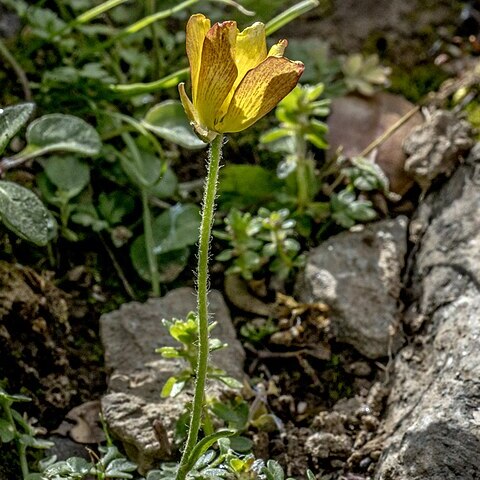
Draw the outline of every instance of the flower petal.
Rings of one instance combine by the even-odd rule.
[[[293,62],[284,57],[269,56],[261,64],[248,72],[240,83],[234,94],[226,115],[215,127],[216,131],[223,133],[241,131],[247,128],[272,110],[296,85],[304,69],[304,65],[300,62]]]
[[[196,100],[194,97],[194,104],[197,110],[199,116],[199,120],[202,125],[210,130],[214,130],[214,125],[216,116],[225,99],[232,88],[237,76],[237,69],[234,59],[234,53],[237,31],[236,22],[231,21],[227,21],[222,23],[216,23],[207,33],[203,45]]]
[[[278,42],[271,47],[268,53],[268,57],[273,56],[282,57],[284,54],[285,50],[288,45],[288,40],[284,39]]]
[[[237,77],[231,90],[224,102],[221,109],[217,114],[217,118],[222,117],[227,111],[232,97],[237,87],[247,72],[260,64],[267,56],[265,25],[261,22],[257,22],[252,25],[241,32],[237,33],[235,53],[235,63],[237,67]]]
[[[186,27],[186,47],[187,55],[189,60],[192,86],[192,95],[193,103],[196,103],[196,96],[197,92],[201,58],[203,46],[206,34],[210,28],[210,20],[201,14],[195,14],[190,17]]]
[[[194,106],[185,91],[185,85],[182,81],[178,86],[181,102],[187,116],[191,122],[198,122],[198,115],[196,114]]]

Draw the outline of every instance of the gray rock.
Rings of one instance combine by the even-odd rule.
[[[183,368],[182,360],[164,359],[154,352],[160,346],[178,346],[162,324],[161,319],[183,318],[197,307],[194,290],[190,288],[181,288],[170,292],[164,298],[150,299],[144,304],[134,302],[124,305],[118,310],[102,316],[100,320],[101,337],[105,348],[105,361],[112,372],[109,383],[109,391],[102,399],[102,411],[112,433],[122,441],[129,456],[145,471],[155,465],[157,461],[171,458],[175,424],[191,397],[190,393],[185,392],[174,398],[161,399],[160,392],[166,380]],[[218,323],[211,335],[229,344],[229,348],[212,353],[213,363],[240,380],[243,376],[243,366],[245,355],[241,344],[237,341],[229,313],[221,294],[217,291],[210,291],[209,298],[211,315]],[[219,387],[209,386],[209,393],[219,392]]]
[[[388,409],[385,427],[387,444],[376,471],[375,480],[472,480],[480,478],[480,416],[479,411],[480,383],[480,254],[480,145],[476,145],[465,164],[461,166],[442,189],[429,195],[412,222],[416,253],[409,271],[411,304],[409,304],[406,329],[412,326],[418,331],[415,342],[400,351],[395,361],[393,386],[388,402]]]
[[[408,157],[405,163],[405,171],[412,176],[425,192],[438,175],[450,175],[456,167],[461,156],[470,150],[473,145],[473,134],[471,126],[467,121],[458,118],[456,114],[450,111],[437,110],[431,114],[424,124],[414,128],[403,144],[404,152]]]
[[[364,226],[361,231],[346,231],[332,237],[310,252],[304,274],[296,288],[303,302],[326,302],[331,308],[331,323],[334,334],[338,340],[352,345],[365,356],[374,359],[386,356],[400,346],[402,338],[396,326],[399,320],[398,307],[399,295],[401,287],[400,277],[406,251],[406,237],[407,221],[405,217],[398,217],[393,220],[385,220]]]

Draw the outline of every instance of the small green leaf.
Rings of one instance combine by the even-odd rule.
[[[222,438],[234,436],[236,432],[233,430],[228,430],[224,429],[216,432],[205,437],[198,442],[193,449],[188,459],[188,470],[191,470],[193,466],[204,453],[217,441]]]
[[[34,109],[34,103],[25,103],[0,109],[0,154],[2,154],[9,142],[27,121]]]
[[[1,443],[7,443],[11,441],[15,438],[14,431],[14,430],[10,422],[0,418],[0,439]]]
[[[99,136],[95,129],[83,120],[74,116],[62,114],[50,114],[41,117],[30,124],[26,134],[27,145],[24,150],[18,153],[15,157],[28,158],[34,158],[48,153],[60,151],[65,151],[78,153],[84,155],[95,155],[100,151],[101,145],[101,141]]]
[[[177,144],[184,148],[193,149],[205,148],[208,145],[202,141],[195,135],[191,126],[186,116],[183,108],[180,102],[175,100],[168,100],[156,105],[148,111],[142,123],[146,128],[162,138]]]
[[[55,228],[55,221],[49,212],[38,197],[31,191],[15,183],[6,181],[0,181],[0,217],[5,226],[11,230],[20,237],[40,246],[46,245],[51,237],[51,233]]]
[[[76,156],[69,156],[65,157],[57,156],[52,156],[45,161],[44,166],[46,175],[51,183],[70,198],[77,196],[90,182],[90,170],[87,164],[81,161]]]

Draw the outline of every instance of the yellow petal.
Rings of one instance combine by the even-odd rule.
[[[272,110],[296,85],[304,69],[304,65],[300,62],[293,62],[284,57],[271,56],[266,58],[260,65],[249,71],[239,85],[234,94],[226,116],[216,125],[215,130],[222,133],[243,131]]]
[[[248,71],[257,66],[266,58],[267,54],[265,27],[263,23],[257,22],[252,25],[241,32],[237,34],[235,56],[235,60],[238,71],[237,84],[240,82]]]
[[[178,86],[181,102],[187,116],[191,122],[198,122],[198,116],[195,111],[194,106],[185,91],[185,85],[182,81]]]
[[[228,21],[221,23],[217,23],[207,32],[203,46],[196,99],[194,97],[194,104],[198,113],[200,123],[209,130],[214,130],[215,118],[228,94],[232,88],[237,76],[237,69],[234,59],[234,53],[237,31],[236,22]]]
[[[259,21],[249,27],[238,33],[236,38],[235,59],[235,63],[237,67],[237,77],[233,86],[229,94],[225,100],[216,118],[222,117],[227,111],[235,90],[247,72],[260,64],[267,56],[265,25]]]
[[[284,39],[278,42],[271,47],[268,53],[268,56],[273,56],[282,57],[284,54],[285,50],[288,45],[288,40]]]
[[[187,55],[189,60],[192,85],[192,95],[193,103],[196,103],[196,97],[200,67],[201,58],[203,46],[206,34],[210,28],[210,20],[201,14],[195,14],[190,17],[186,27],[186,47]]]

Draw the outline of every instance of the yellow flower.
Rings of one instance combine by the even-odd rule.
[[[272,110],[296,85],[304,69],[302,62],[294,62],[282,56],[288,42],[284,39],[274,45],[267,54],[265,28],[264,24],[258,22],[239,33],[235,21],[227,21],[211,25],[210,20],[200,13],[189,18],[186,29],[186,48],[190,66],[192,89],[192,102],[186,94],[184,83],[179,84],[180,97],[185,110],[198,135],[207,142],[211,141],[220,133],[238,132],[247,128]]]

